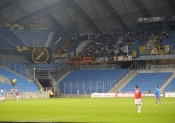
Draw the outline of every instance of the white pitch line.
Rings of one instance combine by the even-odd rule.
[[[50,120],[60,119],[69,118],[76,118],[85,117],[89,117],[87,116],[71,116],[67,117],[68,116],[65,117],[53,118],[40,119],[35,119],[38,121],[47,120],[45,121]]]

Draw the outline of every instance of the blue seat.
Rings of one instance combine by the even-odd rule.
[[[155,90],[155,86],[157,86],[161,87],[173,73],[171,72],[163,72],[159,73],[138,73],[124,88],[120,91],[123,92],[133,92],[134,90],[134,86],[136,85],[140,86],[138,87],[143,91],[141,92],[146,92],[150,89],[151,91]]]

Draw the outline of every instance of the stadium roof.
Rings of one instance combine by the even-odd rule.
[[[72,24],[77,22],[79,27],[79,32],[86,32],[93,31],[97,33],[104,32],[112,28],[115,28],[127,30],[132,28],[133,24],[138,18],[143,17],[155,17],[166,16],[170,18],[171,16],[175,15],[175,0],[0,0],[0,25],[1,25],[7,22],[14,23],[18,23],[27,25],[31,23],[39,23],[39,27],[54,29],[63,28],[69,28]]]

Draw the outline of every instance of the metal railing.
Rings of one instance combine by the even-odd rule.
[[[113,85],[111,89],[110,88],[109,92],[115,92],[117,88],[131,76],[136,70],[136,62],[135,62],[126,70],[128,71],[126,71],[122,74],[115,80]]]
[[[2,77],[4,80],[4,82],[9,83],[10,83],[10,79],[7,77],[1,74],[0,75],[0,79]]]
[[[26,99],[41,98],[49,98],[49,91],[46,91],[42,92],[20,92],[20,96],[22,99]],[[6,92],[5,94],[5,98],[8,99],[16,99],[16,97],[14,93],[12,92]]]
[[[107,64],[105,65],[80,65],[80,70],[86,70],[99,69],[115,69],[119,67],[115,64]]]
[[[175,69],[175,64],[170,64],[172,65],[151,65],[151,69],[160,69],[164,70],[169,69],[167,70],[171,69]]]
[[[61,90],[62,94],[77,94],[77,89],[78,89],[80,94],[90,94],[95,92],[102,93],[106,93],[109,89],[110,88],[112,87],[113,83],[113,81],[111,80],[107,81],[90,81],[74,82],[63,82],[59,83],[59,90]]]
[[[11,71],[15,72],[15,73],[28,79],[29,79],[27,74],[25,70],[26,69],[23,65],[22,67],[21,65],[14,62],[8,61],[3,61],[1,62],[1,66],[3,66],[5,68],[9,69]]]

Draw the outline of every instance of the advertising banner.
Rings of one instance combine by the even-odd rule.
[[[92,92],[91,97],[95,98],[93,97],[115,97],[115,93],[93,93]]]
[[[134,97],[135,93],[117,93],[116,92],[115,97]]]
[[[175,93],[165,93],[165,97],[175,97]]]
[[[154,97],[156,95],[153,93],[150,93],[146,94],[142,94],[143,97]],[[160,94],[160,97],[163,97],[164,95],[165,94]]]
[[[92,92],[91,97],[117,97],[115,98],[124,97],[134,97],[135,93],[130,92],[128,93],[93,93]],[[142,97],[153,97],[156,95],[153,93],[145,94],[147,93],[143,94],[142,93]],[[175,93],[167,93],[167,97],[175,97]],[[160,94],[161,97],[165,96],[163,95],[165,94]]]

